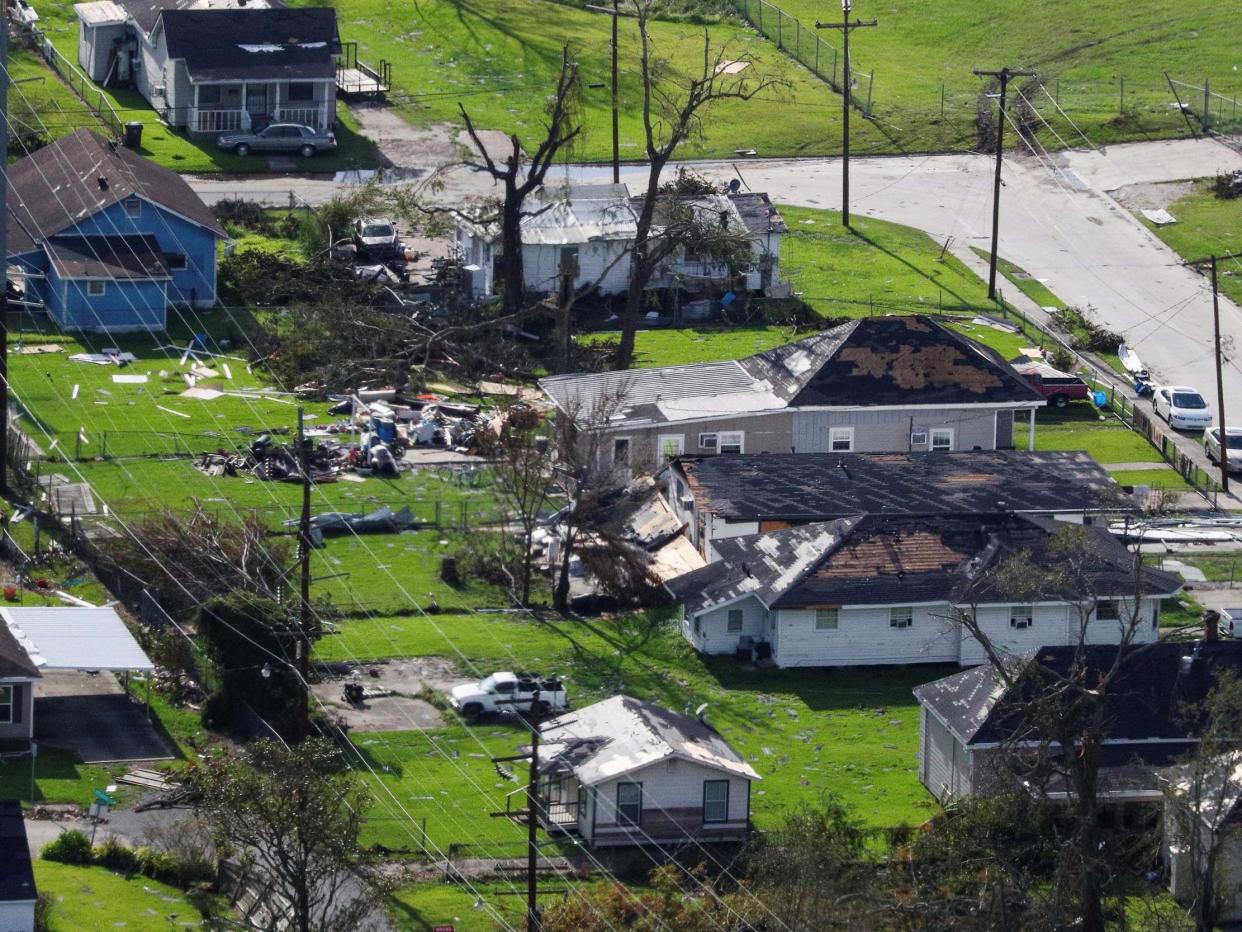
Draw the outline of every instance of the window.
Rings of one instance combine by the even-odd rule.
[[[715,433],[701,433],[699,436],[698,445],[701,450],[715,451],[718,447],[718,435]]]
[[[676,435],[659,435],[657,439],[657,445],[659,452],[659,457],[661,462],[670,458],[681,455],[684,451],[684,435],[678,434]]]
[[[727,631],[730,633],[737,633],[743,631],[744,618],[744,614],[742,610],[738,609],[729,609],[727,616]]]
[[[1157,599],[1152,601],[1152,627],[1153,631],[1158,631],[1160,623],[1161,601]]]
[[[287,88],[287,100],[291,102],[298,101],[314,101],[314,85],[309,82],[295,82],[289,84]]]
[[[576,277],[579,271],[579,248],[575,246],[569,247],[561,247],[560,252],[559,271],[563,274],[567,274]]]
[[[87,282],[87,292],[88,296],[96,297],[104,295],[106,290],[106,282],[99,280],[92,280]]]
[[[142,202],[137,196],[132,196],[124,199],[124,209],[127,217],[133,219],[140,217],[142,210]]]
[[[218,105],[221,101],[221,87],[218,85],[200,85],[197,89],[197,103],[199,107],[206,105]]]
[[[1095,614],[1097,620],[1120,620],[1120,603],[1116,600],[1101,600],[1097,602]]]
[[[1016,629],[1025,629],[1031,627],[1033,620],[1033,606],[1013,606],[1010,610],[1010,627]]]
[[[14,720],[14,691],[15,687],[10,685],[0,686],[0,723],[12,723]]]
[[[935,452],[948,452],[953,450],[953,429],[941,428],[939,429],[932,429],[930,433],[931,441],[931,450]]]
[[[926,429],[920,428],[912,429],[910,441],[911,447],[922,447],[927,445],[928,437]]]
[[[828,607],[815,609],[815,630],[836,630],[839,626],[839,609],[835,607]]]
[[[889,627],[899,629],[907,629],[912,627],[913,613],[912,607],[890,607]]]
[[[729,780],[705,780],[703,787],[703,823],[718,823],[728,821],[729,795]]]
[[[167,267],[171,270],[185,270],[187,267],[187,256],[183,253],[163,253],[163,258]]]
[[[577,790],[576,820],[580,822],[584,821],[587,813],[589,794],[588,789],[584,784],[579,784]]]
[[[733,432],[721,432],[719,435],[719,452],[723,454],[739,454],[744,452],[744,433],[739,431]]]
[[[630,438],[615,438],[613,445],[613,464],[616,466],[628,466],[630,459]]]
[[[851,452],[853,449],[853,427],[836,427],[829,430],[829,448],[830,452]]]
[[[641,824],[642,804],[642,783],[618,783],[617,788],[617,822],[637,825]]]

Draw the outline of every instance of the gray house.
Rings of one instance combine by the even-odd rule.
[[[33,684],[41,675],[37,667],[6,625],[0,620],[0,750],[23,751],[27,749],[33,736]]]
[[[1214,758],[1196,774],[1193,765],[1170,768],[1165,774],[1167,790],[1165,799],[1162,856],[1169,874],[1169,890],[1179,901],[1191,903],[1200,892],[1202,878],[1215,853],[1215,891],[1221,900],[1216,918],[1220,923],[1242,923],[1242,752],[1234,751]],[[1191,820],[1199,820],[1197,829]]]
[[[1035,412],[1047,402],[996,354],[928,316],[899,316],[855,320],[802,340],[739,360],[628,371],[551,376],[539,382],[562,416],[572,416],[583,429],[607,433],[602,454],[619,472],[648,473],[682,454],[891,452],[1013,449],[1018,441],[1015,421],[1024,422],[1020,443],[1033,449]]]
[[[277,0],[171,0],[165,4],[144,0],[95,0],[74,5],[80,25],[78,62],[91,79],[107,87],[132,87],[145,97],[170,125],[202,136],[263,127],[273,122],[291,122],[328,130],[335,120],[336,56],[342,51],[334,8],[286,8]]]

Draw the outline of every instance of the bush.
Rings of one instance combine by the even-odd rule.
[[[62,834],[51,842],[44,846],[40,856],[45,860],[61,863],[79,865],[91,863],[92,855],[90,838],[83,832],[76,830],[71,830]]]
[[[1075,348],[1092,352],[1116,353],[1123,339],[1120,335],[1101,326],[1089,318],[1087,314],[1077,308],[1069,307],[1055,311],[1050,315],[1052,323],[1056,328],[1069,336],[1069,344]]]
[[[1242,172],[1219,173],[1212,182],[1212,192],[1219,199],[1231,200],[1242,196]]]
[[[1052,366],[1060,371],[1072,373],[1077,367],[1078,361],[1076,356],[1071,351],[1059,346],[1052,350],[1049,356],[1049,361]]]
[[[127,846],[114,836],[109,836],[105,841],[91,852],[91,862],[127,876],[142,872],[142,860],[140,852]]]
[[[54,901],[49,894],[39,893],[36,900],[34,918],[34,926],[35,932],[49,932],[51,925],[51,918],[54,905]]]

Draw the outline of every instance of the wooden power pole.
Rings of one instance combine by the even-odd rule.
[[[1221,490],[1229,495],[1229,468],[1228,431],[1223,386],[1223,355],[1220,328],[1219,294],[1218,281],[1218,261],[1222,259],[1237,259],[1242,257],[1242,253],[1231,253],[1220,255],[1214,255],[1186,263],[1192,266],[1208,266],[1211,281],[1214,331],[1214,356],[1215,360],[1220,454],[1219,458]]]
[[[1004,67],[998,71],[974,69],[973,74],[982,77],[993,77],[999,79],[1000,85],[998,119],[996,135],[996,151],[992,229],[992,239],[989,275],[988,298],[994,300],[996,296],[996,282],[999,224],[999,207],[1004,130],[1006,115],[1007,85],[1012,78],[1022,76],[1035,76],[1036,72],[1027,70],[1015,70]]]
[[[310,667],[309,660],[311,643],[312,617],[310,598],[312,541],[311,536],[311,488],[310,459],[304,429],[304,409],[299,406],[297,425],[298,462],[302,475],[302,505],[299,523],[300,590],[298,651],[299,671],[304,695],[302,733],[303,738],[309,734],[310,687],[309,683]]]
[[[0,289],[0,493],[8,492],[9,422],[9,392],[8,388],[7,345],[8,284],[6,275],[3,289]],[[7,104],[9,78],[8,61],[8,32],[7,27],[0,38],[0,112],[8,113]],[[0,242],[4,241],[7,231],[7,171],[0,171]],[[0,127],[0,166],[8,165],[8,131],[7,124]]]
[[[843,107],[842,206],[843,226],[850,227],[849,197],[850,112],[852,99],[852,67],[850,53],[850,34],[855,28],[875,27],[879,23],[874,19],[867,21],[855,20],[850,22],[851,0],[842,0],[843,19],[841,23],[825,23],[816,21],[816,29],[840,29],[843,37],[843,84],[842,89]]]
[[[529,759],[528,781],[526,788],[526,809],[519,811],[492,812],[492,816],[524,821],[527,831],[527,852],[526,883],[527,913],[526,932],[541,932],[542,920],[538,905],[537,869],[538,865],[539,787],[539,753],[541,733],[535,710],[539,704],[539,692],[535,691],[532,697],[530,710],[521,718],[530,730],[531,738],[530,753],[491,758],[498,770],[508,778],[514,776],[500,769],[499,764]]]
[[[620,184],[619,121],[619,78],[618,61],[619,21],[620,15],[619,0],[613,0],[611,31],[611,106],[612,138],[613,184]]]

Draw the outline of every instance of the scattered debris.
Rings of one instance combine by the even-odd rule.
[[[137,361],[137,357],[133,353],[127,352],[122,352],[118,349],[106,349],[98,353],[82,353],[74,354],[69,357],[71,361],[103,365],[112,365],[123,366]]]
[[[1174,224],[1179,221],[1165,209],[1141,209],[1141,213],[1145,219],[1157,226],[1165,226]]]
[[[149,380],[149,376],[145,374],[113,374],[112,379],[113,383],[120,384],[146,384]]]

